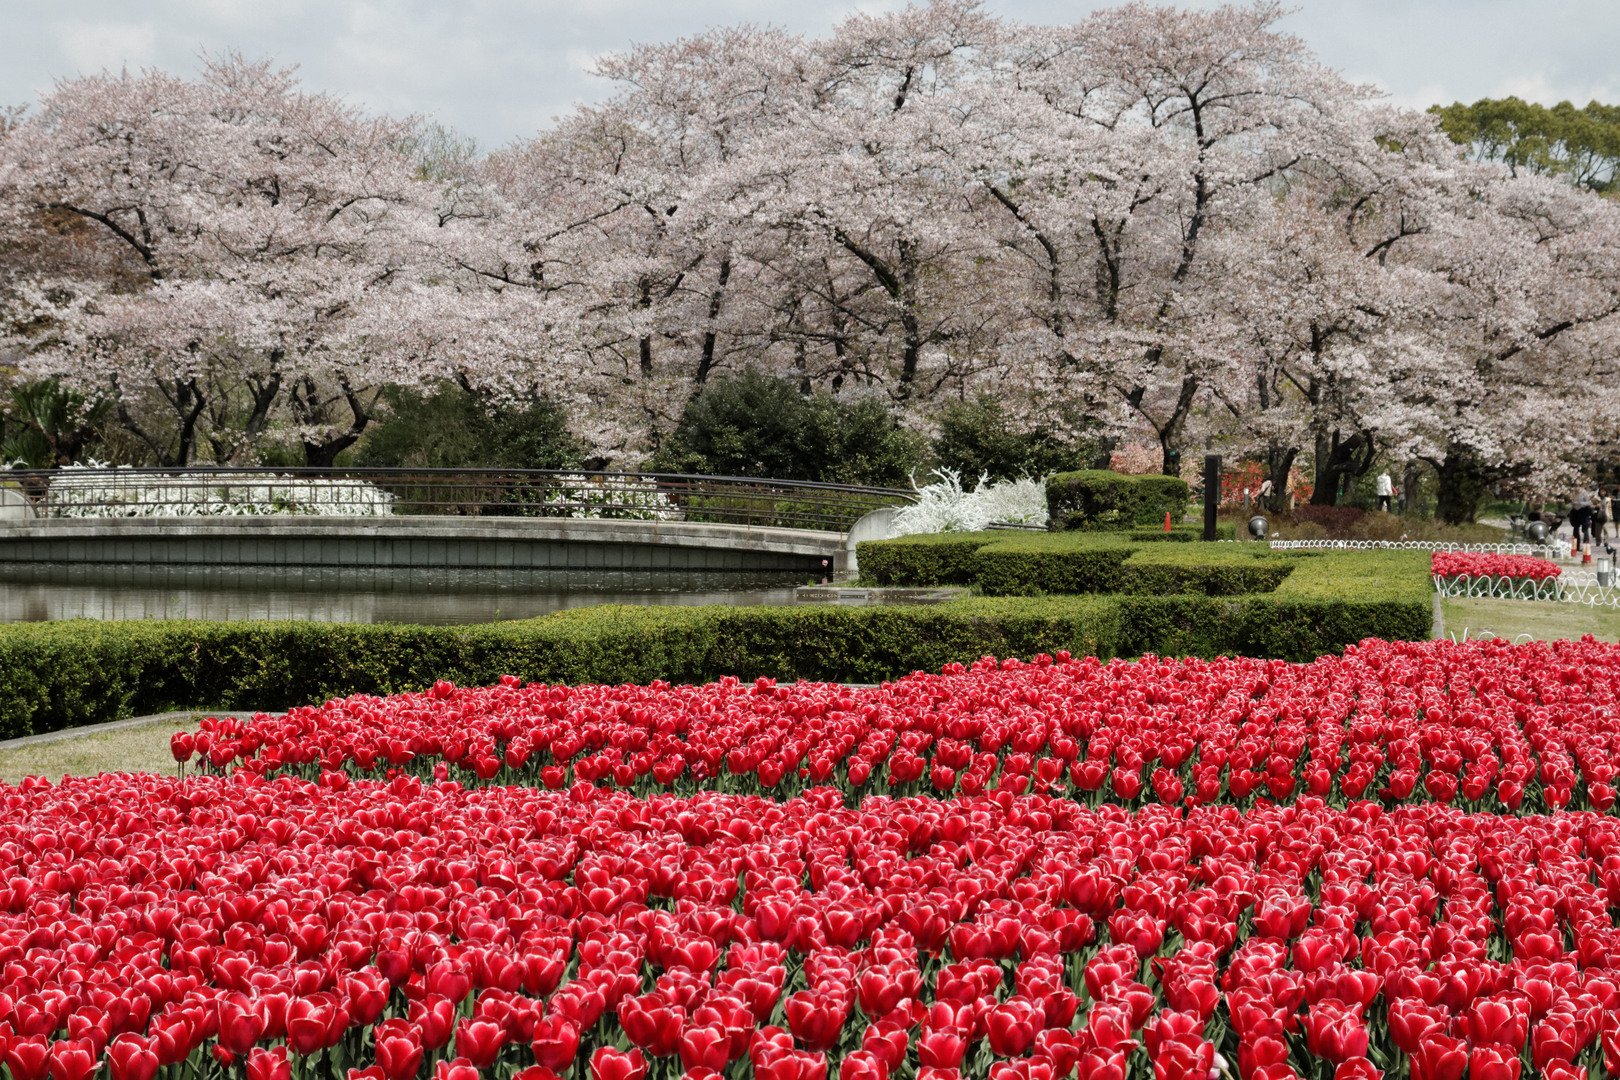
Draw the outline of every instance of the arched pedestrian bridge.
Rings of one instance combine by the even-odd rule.
[[[798,572],[816,576],[847,566],[852,525],[869,512],[909,502],[911,493],[879,488],[665,474],[583,473],[496,470],[136,469],[72,469],[0,473],[0,572],[14,578],[30,567],[350,568],[368,571],[466,570],[743,573]]]

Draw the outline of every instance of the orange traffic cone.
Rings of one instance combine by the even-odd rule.
[[[1167,511],[1165,515],[1164,528],[1164,532],[1172,532],[1172,518],[1171,513]]]

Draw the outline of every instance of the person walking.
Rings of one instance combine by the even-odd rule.
[[[1386,513],[1390,511],[1394,491],[1392,479],[1388,471],[1384,469],[1376,479],[1376,491],[1380,510]]]
[[[1590,526],[1592,515],[1592,492],[1580,486],[1572,495],[1569,516],[1573,539],[1577,546],[1583,546],[1590,538]]]
[[[1594,489],[1592,493],[1592,513],[1589,526],[1589,533],[1594,544],[1603,543],[1610,510],[1609,502],[1600,487]]]

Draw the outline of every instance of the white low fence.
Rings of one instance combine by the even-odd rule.
[[[1271,540],[1271,550],[1423,550],[1433,552],[1448,552],[1528,556],[1549,559],[1554,557],[1555,552],[1563,549],[1544,544],[1518,543],[1458,543],[1434,541],[1422,541],[1328,540],[1317,539],[1313,540]]]
[[[203,481],[179,473],[172,479],[133,473],[121,476],[117,471],[98,471],[75,475],[75,470],[64,469],[54,476],[37,511],[40,516],[58,518],[93,518],[297,515],[373,517],[392,515],[394,496],[367,482],[350,479],[313,479],[265,474],[235,474],[226,479],[211,477]]]

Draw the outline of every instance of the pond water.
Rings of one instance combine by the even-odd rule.
[[[453,625],[535,617],[568,608],[613,604],[670,605],[782,605],[794,603],[794,586],[806,584],[803,573],[722,573],[718,572],[443,570],[367,568],[193,567],[157,566],[98,567],[12,564],[0,578],[0,622],[28,622],[80,618],[108,620],[159,619],[262,620]]]

